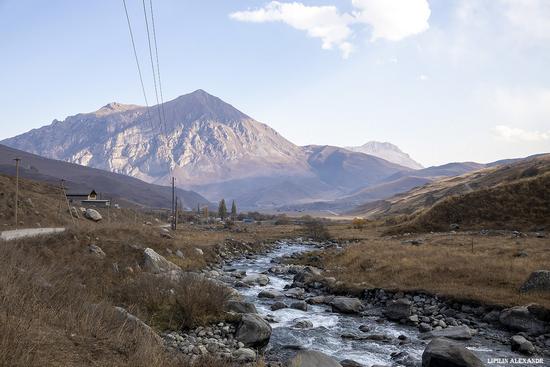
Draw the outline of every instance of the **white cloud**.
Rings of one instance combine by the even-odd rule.
[[[296,2],[290,3],[282,3],[277,1],[273,1],[262,8],[255,10],[241,11],[230,14],[230,18],[240,21],[259,23],[268,22],[283,22],[296,29],[306,31],[310,37],[319,38],[322,40],[322,48],[329,50],[335,47],[340,49],[344,58],[347,58],[353,50],[353,45],[348,41],[353,32],[349,25],[352,21],[352,16],[348,14],[341,14],[335,6],[307,6],[301,3]]]
[[[534,131],[529,131],[519,128],[512,127],[504,125],[499,125],[494,128],[495,133],[498,138],[508,141],[521,141],[534,142],[550,140],[550,131],[546,132]]]
[[[504,13],[506,17],[514,27],[528,37],[538,39],[550,39],[550,1],[546,0],[500,0],[505,5]]]
[[[372,35],[371,40],[384,39],[392,41],[398,41],[410,36],[418,34],[423,32],[429,28],[428,20],[431,13],[430,7],[427,0],[352,0],[353,6],[358,10],[354,13],[358,21],[368,24],[372,27]]]
[[[341,13],[336,6],[308,6],[298,2],[286,2],[272,1],[260,9],[240,11],[229,14],[231,18],[239,21],[256,23],[275,22],[282,22],[296,29],[304,31],[311,37],[322,39],[322,49],[339,49],[345,59],[353,52],[354,47],[351,41],[355,33],[354,27],[369,26],[372,30],[371,40],[384,39],[391,41],[398,41],[410,36],[418,34],[429,28],[428,20],[431,12],[427,0],[351,0],[355,10],[350,13]]]

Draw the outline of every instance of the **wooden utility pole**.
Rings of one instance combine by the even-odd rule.
[[[174,226],[174,230],[178,229],[177,228],[178,220],[178,198],[176,195],[175,202],[175,215]]]
[[[176,178],[172,177],[172,206],[171,204],[172,221],[171,226],[172,230],[174,230],[176,229],[175,220],[175,179]]]
[[[75,219],[72,212],[68,199],[66,193],[64,184],[65,180],[63,178],[61,181],[61,187],[64,200],[65,201],[70,215],[74,226],[75,225],[76,225]]]
[[[15,226],[16,230],[18,226],[18,205],[19,185],[19,166],[21,159],[19,158],[15,158],[16,166],[16,178],[15,197]]]

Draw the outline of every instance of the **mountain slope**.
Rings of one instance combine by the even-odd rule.
[[[102,194],[106,197],[136,205],[151,207],[169,207],[171,202],[171,187],[149,184],[132,177],[61,161],[49,159],[1,145],[0,146],[0,173],[15,175],[14,158],[21,158],[20,176],[32,180],[46,182],[59,186],[61,179],[65,179],[67,189],[71,191],[89,191],[93,189]],[[195,192],[177,189],[177,195],[185,207],[194,208],[199,204],[209,204],[208,200]]]
[[[422,165],[415,161],[407,154],[400,150],[396,145],[386,142],[371,141],[361,146],[355,147],[346,147],[346,149],[357,152],[359,152],[378,157],[393,163],[413,169],[423,169]]]
[[[129,175],[151,183],[168,184],[172,175],[176,178],[176,185],[202,193],[212,200],[235,199],[245,206],[256,207],[267,203],[271,206],[287,203],[336,198],[357,189],[380,181],[387,176],[409,169],[375,157],[334,147],[298,147],[287,140],[270,127],[253,119],[220,99],[203,91],[199,90],[148,109],[140,106],[111,103],[94,112],[67,117],[63,122],[55,120],[52,124],[3,141],[6,145],[46,157]],[[167,117],[162,125],[159,120],[159,112]]]

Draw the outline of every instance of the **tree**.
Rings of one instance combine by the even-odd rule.
[[[218,215],[223,221],[227,216],[227,209],[225,201],[225,199],[222,199],[219,204],[218,211]]]
[[[237,209],[235,201],[233,199],[231,209],[231,216],[232,220],[236,220],[237,214]]]

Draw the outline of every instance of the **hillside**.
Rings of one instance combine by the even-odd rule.
[[[383,142],[371,141],[361,146],[351,147],[346,147],[346,149],[357,152],[359,152],[378,157],[393,163],[416,170],[424,168],[421,164],[412,159],[408,154],[404,152],[395,145],[388,142]]]
[[[169,207],[171,202],[171,187],[149,184],[135,178],[102,170],[42,157],[5,146],[0,144],[0,173],[15,176],[14,158],[18,157],[22,159],[20,169],[20,176],[32,180],[46,182],[58,187],[61,179],[65,179],[67,190],[73,192],[83,192],[95,190],[107,198],[129,205],[153,207]],[[178,189],[177,194],[184,206],[194,208],[199,204],[209,204],[208,200],[195,192]]]
[[[468,227],[499,226],[515,226],[523,228],[549,225],[550,214],[550,155],[544,155],[484,169],[456,177],[442,179],[411,190],[388,199],[370,203],[358,207],[349,214],[360,215],[373,218],[393,217],[400,221],[404,221],[399,228],[430,230],[448,229],[450,223],[461,224]]]

